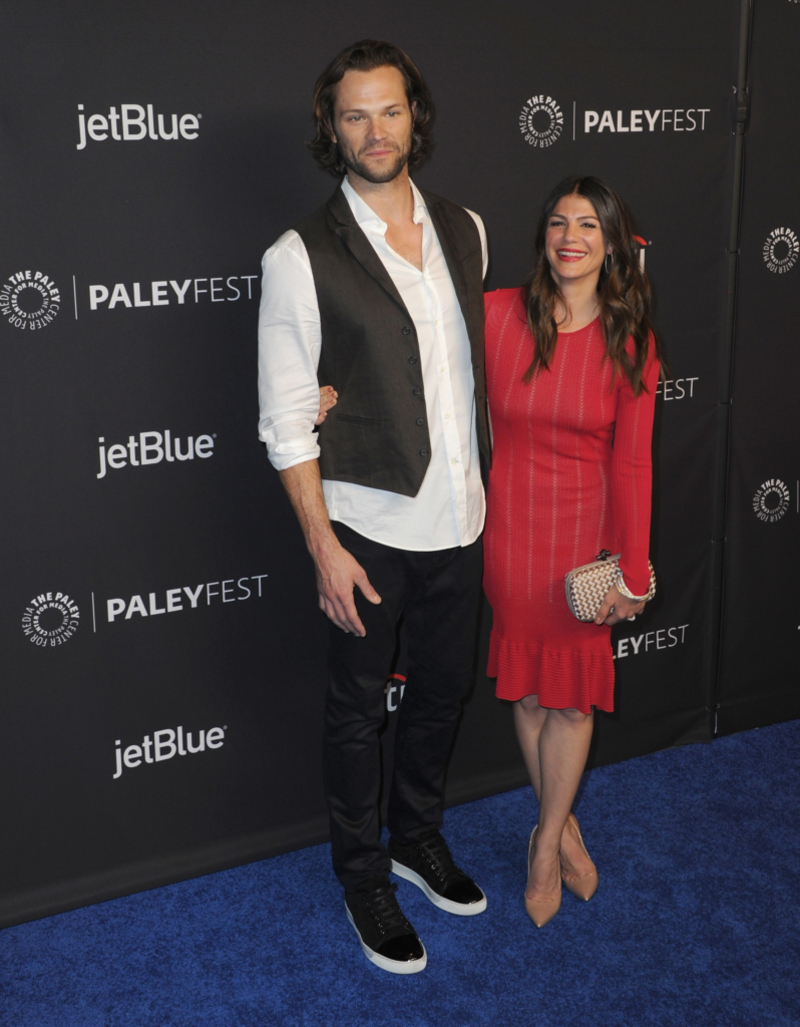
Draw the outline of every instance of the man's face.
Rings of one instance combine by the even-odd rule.
[[[390,66],[383,66],[368,72],[352,70],[346,72],[336,89],[333,119],[333,139],[337,144],[343,162],[350,171],[370,183],[384,183],[394,180],[405,168],[410,154],[413,123],[413,113],[408,103],[403,76],[399,70]]]

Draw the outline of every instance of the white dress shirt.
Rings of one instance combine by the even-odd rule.
[[[323,492],[329,516],[375,542],[410,551],[430,551],[468,545],[478,539],[484,523],[485,503],[480,471],[471,351],[465,323],[436,233],[423,198],[413,182],[414,222],[423,226],[422,271],[391,249],[386,241],[387,225],[344,179],[342,189],[355,218],[392,279],[417,329],[431,448],[430,463],[418,495],[411,497],[347,482],[323,479]],[[314,424],[319,408],[318,368],[321,346],[320,316],[310,262],[304,243],[296,231],[290,229],[264,254],[262,292],[259,320],[259,356],[260,438],[266,443],[271,463],[279,471],[320,455]],[[481,219],[470,211],[480,233],[485,275],[487,263],[486,235]]]

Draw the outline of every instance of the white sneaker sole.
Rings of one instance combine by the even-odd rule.
[[[427,964],[427,953],[420,940],[424,954],[421,959],[406,962],[388,959],[371,949],[363,940],[348,907],[345,903],[347,917],[357,935],[363,951],[368,960],[385,971],[396,974],[414,974],[423,971]]]
[[[398,876],[418,886],[432,903],[439,908],[454,915],[471,916],[482,913],[487,907],[487,900],[485,894],[482,900],[471,904],[458,903],[448,899],[436,893],[418,873],[392,859],[392,871]]]

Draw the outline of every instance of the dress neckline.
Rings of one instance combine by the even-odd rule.
[[[558,331],[558,335],[572,335],[579,334],[585,331],[596,323],[601,319],[599,313],[596,318],[581,328],[573,331]]]

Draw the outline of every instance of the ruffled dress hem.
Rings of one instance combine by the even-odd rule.
[[[574,708],[588,715],[594,706],[606,712],[613,712],[614,674],[613,659],[610,644],[607,652],[588,652],[577,649],[563,650],[550,650],[537,643],[514,643],[505,640],[492,633],[488,659],[487,676],[496,678],[496,696],[501,699],[515,701],[532,694],[537,695],[541,705],[548,708],[563,709]]]

